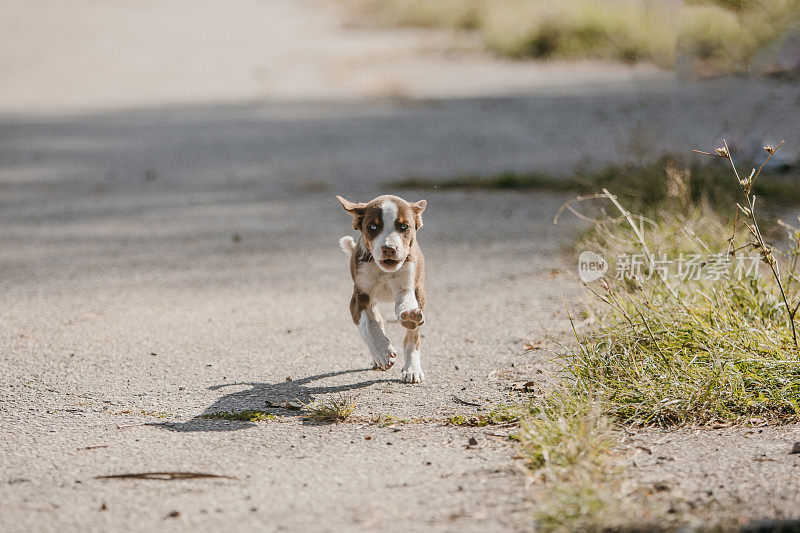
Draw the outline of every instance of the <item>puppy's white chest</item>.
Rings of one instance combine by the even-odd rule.
[[[358,271],[356,278],[356,284],[360,290],[368,294],[374,300],[380,302],[392,302],[399,291],[407,286],[413,286],[413,264],[408,263],[395,273],[388,273],[381,271],[378,267],[371,263],[363,265]]]
[[[381,302],[385,302],[393,300],[396,282],[394,275],[384,273],[372,264],[366,264],[359,270],[356,282],[360,289],[368,294],[373,300]]]
[[[379,302],[388,302],[394,300],[395,284],[393,283],[389,283],[385,280],[378,280],[372,288],[372,298]]]

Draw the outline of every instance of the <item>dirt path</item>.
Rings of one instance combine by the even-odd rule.
[[[5,347],[0,368],[1,529],[142,530],[157,526],[211,530],[235,523],[243,529],[292,530],[516,530],[530,527],[530,499],[508,443],[481,430],[443,427],[440,421],[455,414],[481,414],[479,408],[458,403],[453,396],[483,406],[520,400],[509,387],[516,381],[538,378],[551,349],[524,355],[524,343],[552,339],[568,329],[562,302],[579,305],[579,290],[567,250],[577,225],[551,226],[551,216],[564,197],[544,192],[518,193],[402,192],[412,200],[425,196],[429,202],[421,237],[428,262],[430,310],[424,338],[425,384],[418,387],[399,384],[397,369],[385,373],[368,370],[369,359],[346,312],[351,287],[337,239],[352,230],[333,193],[360,200],[387,191],[371,174],[387,178],[400,145],[387,143],[400,123],[419,120],[418,110],[404,107],[337,107],[319,106],[125,113],[7,120],[2,126],[0,225],[1,292],[0,345]],[[703,516],[731,508],[745,521],[757,517],[795,516],[798,457],[787,454],[797,427],[779,429],[638,435],[630,460],[645,482],[666,485]],[[199,419],[199,415],[220,410],[263,409],[268,402],[321,400],[343,392],[358,394],[358,417],[387,416],[434,421],[391,428],[359,423],[324,426],[305,423],[296,412],[275,410],[281,420],[254,424]],[[184,469],[233,476],[235,480],[146,481],[93,479],[100,474]],[[406,165],[445,167],[461,149],[457,137],[444,144],[434,129],[429,142],[441,148],[433,158],[407,156]],[[400,336],[399,325],[390,324],[392,337]]]
[[[485,531],[530,529],[530,498],[508,443],[479,429],[444,427],[440,420],[518,400],[512,382],[537,378],[552,350],[523,354],[523,345],[566,332],[564,301],[577,306],[580,292],[567,250],[577,225],[554,228],[549,221],[563,197],[548,193],[402,192],[411,199],[428,198],[421,238],[428,262],[429,310],[423,343],[427,382],[419,388],[398,383],[399,370],[375,373],[346,311],[351,288],[337,239],[351,230],[333,194],[362,200],[389,191],[384,182],[408,174],[431,176],[521,170],[568,173],[577,167],[689,150],[723,134],[787,137],[792,151],[800,139],[796,85],[759,80],[727,79],[689,83],[624,68],[511,65],[482,57],[458,59],[420,54],[418,34],[391,32],[388,56],[364,56],[365,45],[375,34],[343,27],[316,2],[241,2],[240,11],[215,12],[211,4],[196,3],[195,19],[156,24],[143,42],[136,41],[151,21],[122,4],[105,4],[87,16],[48,4],[48,15],[63,25],[32,25],[35,3],[5,2],[7,38],[18,38],[16,48],[0,47],[8,75],[0,78],[0,420],[0,530],[216,530],[233,525],[242,530],[340,531],[381,530]],[[732,508],[744,519],[796,515],[798,460],[787,453],[797,427],[748,431],[642,433],[631,457],[647,482],[666,484],[702,514]],[[327,426],[306,423],[294,411],[276,410],[280,420],[253,424],[199,419],[218,410],[263,409],[267,402],[322,400],[341,393],[358,394],[357,417],[428,418],[432,421],[385,428],[363,422]],[[236,479],[166,481],[94,479],[97,475],[164,470],[212,472]],[[287,53],[309,70],[256,83],[249,69]],[[321,47],[359,67],[338,79],[325,69]],[[258,17],[277,27],[308,18],[301,31],[259,32]],[[240,30],[247,47],[230,36],[207,39],[217,23]],[[233,66],[217,85],[201,83],[225,63]],[[400,48],[404,55],[385,83],[386,60]],[[180,2],[163,2],[160,22],[182,10]],[[201,46],[203,62],[186,61],[192,46]],[[185,38],[169,48],[168,29]],[[442,73],[432,86],[425,67]],[[277,50],[262,39],[290,43]],[[399,339],[400,327],[390,323],[391,337]],[[366,94],[392,98],[357,100]]]
[[[0,439],[3,452],[0,529],[44,528],[141,530],[173,523],[210,531],[233,523],[244,529],[381,530],[520,529],[529,521],[523,483],[503,439],[434,422],[383,428],[368,424],[313,425],[303,421],[295,411],[273,410],[282,420],[254,424],[197,419],[200,414],[222,410],[264,409],[267,402],[324,400],[343,391],[358,394],[358,417],[443,418],[459,413],[478,413],[478,408],[458,404],[452,396],[485,406],[516,401],[508,384],[535,375],[538,357],[522,355],[523,344],[560,328],[563,284],[553,283],[560,233],[545,224],[559,198],[548,194],[426,195],[430,204],[421,236],[430,262],[430,308],[423,355],[428,382],[416,387],[399,384],[397,368],[387,373],[367,370],[369,359],[346,312],[350,289],[346,259],[338,249],[337,237],[348,232],[349,221],[330,193],[262,196],[258,187],[231,186],[178,193],[159,188],[170,176],[159,176],[153,183],[91,192],[91,187],[39,184],[51,193],[6,195],[2,211],[3,288],[2,345],[6,347],[0,380],[3,406]],[[153,481],[93,479],[96,475],[161,470],[201,471],[232,476],[237,480]],[[495,233],[498,222],[511,226],[500,239]],[[398,325],[390,324],[392,337],[402,335]],[[479,445],[466,446],[473,435]]]

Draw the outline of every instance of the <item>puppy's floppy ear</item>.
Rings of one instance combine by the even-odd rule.
[[[423,199],[415,203],[410,204],[411,207],[414,213],[416,228],[417,230],[423,226],[421,214],[425,209],[427,205],[427,201]]]
[[[361,225],[367,205],[366,203],[354,203],[347,200],[340,196],[337,196],[337,198],[345,210],[354,216],[353,223],[353,228],[357,230],[361,230]]]

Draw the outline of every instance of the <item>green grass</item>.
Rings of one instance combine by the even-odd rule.
[[[623,61],[649,61],[665,67],[673,66],[678,53],[698,60],[702,69],[725,72],[746,70],[759,51],[785,34],[800,18],[800,0],[689,0],[680,7],[674,3],[655,0],[609,0],[601,2],[589,0],[450,0],[349,0],[358,7],[358,18],[385,24],[470,31],[478,35],[488,50],[513,58],[540,58],[599,59]]]
[[[518,406],[497,405],[490,412],[473,416],[459,415],[450,417],[445,421],[449,425],[468,427],[483,427],[493,425],[515,425],[521,421],[524,415],[524,409]]]
[[[694,284],[681,288],[678,294],[682,302],[677,301],[663,291],[648,288],[621,296],[617,292],[618,309],[604,313],[596,331],[581,338],[569,370],[579,390],[605,394],[606,412],[622,423],[648,426],[705,425],[724,422],[784,422],[797,420],[800,395],[800,355],[795,348],[775,290],[755,281],[716,288]]]
[[[663,500],[651,497],[631,477],[620,461],[619,440],[612,419],[604,413],[604,403],[601,398],[593,398],[575,393],[568,382],[531,404],[530,412],[525,418],[518,433],[520,454],[526,461],[536,482],[534,515],[537,531],[626,531],[635,523],[641,530],[657,531],[664,529],[671,519],[667,513]]]
[[[233,421],[244,421],[248,422],[271,421],[280,420],[280,416],[257,410],[252,410],[232,411],[222,411],[204,414],[198,418],[205,419],[211,419]]]
[[[549,395],[540,402],[531,403],[530,414],[521,425],[520,439],[523,444],[526,457],[531,468],[553,479],[565,479],[574,475],[577,467],[586,470],[603,470],[608,452],[614,441],[611,436],[611,423],[602,411],[602,402],[583,401],[581,397],[568,393],[568,388],[566,394],[563,390]]]
[[[620,454],[616,428],[649,426],[668,427],[797,422],[800,417],[800,351],[793,337],[786,302],[792,307],[800,305],[800,280],[796,274],[800,252],[800,230],[789,227],[783,255],[763,242],[759,218],[751,209],[738,209],[733,201],[726,208],[723,199],[739,194],[739,204],[750,207],[761,176],[756,175],[754,183],[722,165],[728,176],[728,193],[697,197],[691,173],[668,172],[664,178],[666,192],[659,201],[628,201],[642,208],[642,215],[633,215],[623,202],[606,190],[593,201],[606,201],[606,210],[577,244],[577,250],[591,249],[611,261],[610,276],[586,285],[596,298],[590,309],[591,327],[577,332],[574,348],[563,360],[562,385],[534,403],[519,432],[522,453],[540,485],[535,514],[538,528],[546,531],[615,530],[650,524],[661,529],[681,527],[683,517],[667,510],[676,503],[669,494],[658,494],[638,484],[616,459]],[[762,255],[762,273],[741,280],[705,278],[674,281],[674,273],[645,266],[640,277],[615,279],[613,259],[623,254],[696,254],[705,260],[739,246]],[[773,275],[768,265],[780,264],[780,276]],[[753,231],[745,229],[743,218]]]
[[[758,255],[735,207],[723,214],[708,204],[694,205],[688,196],[652,206],[641,217],[603,217],[582,239],[578,248],[594,250],[608,259],[610,276],[589,286],[600,302],[593,308],[597,327],[578,337],[577,347],[566,366],[577,393],[603,397],[607,413],[621,423],[646,426],[703,425],[733,422],[782,422],[797,419],[800,409],[800,352],[795,344],[780,286],[770,274],[767,263],[757,261],[760,273],[738,279],[715,278],[712,269],[729,250],[739,249]],[[800,300],[796,275],[799,233],[792,229],[787,240],[794,245],[785,257],[782,283],[792,307]],[[674,269],[649,268],[646,256],[660,257],[662,253],[667,257],[698,256],[698,275],[680,279]],[[640,276],[619,276],[615,258],[630,258],[637,254],[644,264]],[[735,219],[738,223],[739,233],[729,244]],[[737,179],[730,177],[730,190],[738,190]],[[743,265],[747,268],[753,264],[749,259]]]
[[[385,427],[402,425],[419,424],[432,422],[435,420],[428,418],[415,418],[411,419],[405,418],[400,418],[389,415],[376,415],[369,419],[369,422],[381,428]]]

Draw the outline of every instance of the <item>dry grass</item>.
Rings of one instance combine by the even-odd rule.
[[[328,398],[321,401],[302,405],[308,412],[308,417],[314,420],[322,422],[335,423],[343,422],[349,419],[354,412],[357,405],[357,395],[338,394],[340,395]]]

